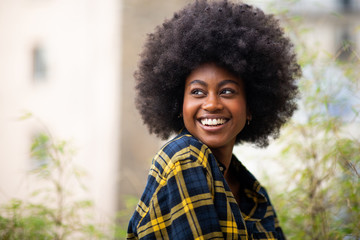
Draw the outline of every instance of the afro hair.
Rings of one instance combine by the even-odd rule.
[[[276,18],[270,14],[265,14],[262,10],[243,3],[233,3],[225,0],[217,1],[198,0],[173,15],[171,19],[166,21],[155,29],[154,33],[149,34],[142,53],[138,69],[135,73],[136,85],[136,106],[150,131],[163,139],[168,138],[171,134],[179,132],[184,126],[183,119],[178,117],[182,110],[185,81],[188,75],[201,64],[212,62],[224,68],[244,81],[248,108],[252,116],[251,124],[246,126],[237,136],[236,143],[249,142],[261,147],[268,146],[270,136],[276,138],[279,134],[280,127],[291,117],[296,108],[296,100],[298,93],[296,78],[300,77],[301,73],[292,44],[285,35]]]

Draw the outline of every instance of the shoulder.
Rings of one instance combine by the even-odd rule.
[[[169,231],[174,231],[183,230],[182,224],[186,221],[187,212],[178,208],[184,204],[189,204],[193,206],[191,202],[203,198],[207,200],[212,199],[211,193],[213,188],[211,184],[211,168],[209,162],[213,159],[210,149],[185,130],[183,130],[180,134],[165,144],[154,157],[148,178],[147,184],[133,216],[130,221],[128,233],[129,239],[135,235],[141,237],[155,239],[155,234],[160,234],[159,227],[162,229],[161,234],[166,230],[169,235],[176,234]],[[175,228],[171,222],[179,222]],[[175,215],[170,213],[176,212]]]
[[[207,149],[207,146],[191,135],[187,130],[183,130],[181,133],[165,144],[159,152],[164,152],[171,158],[178,154],[179,152],[183,152],[185,150],[189,152],[190,152],[192,148],[196,148],[203,151]]]
[[[153,160],[152,167],[155,167],[161,175],[166,175],[178,165],[187,165],[196,166],[203,165],[205,168],[207,165],[208,159],[211,152],[209,148],[204,144],[190,134],[187,130],[183,130],[182,132],[164,145],[155,156]]]

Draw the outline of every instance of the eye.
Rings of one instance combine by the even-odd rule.
[[[191,94],[197,96],[201,96],[205,95],[204,91],[200,89],[193,89],[191,92]]]
[[[220,94],[223,95],[230,95],[235,93],[236,92],[232,89],[225,89],[221,90]]]

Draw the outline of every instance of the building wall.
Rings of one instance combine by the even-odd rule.
[[[55,138],[69,141],[76,150],[74,162],[87,170],[86,184],[89,188],[90,198],[94,199],[98,208],[105,212],[113,213],[116,207],[114,190],[116,186],[118,173],[120,137],[120,96],[121,86],[120,82],[121,30],[121,2],[114,0],[98,1],[76,0],[35,0],[31,1],[11,0],[1,0],[0,5],[0,155],[0,205],[13,197],[25,197],[37,183],[29,179],[27,173],[32,167],[32,161],[29,155],[30,144],[34,135],[43,130],[43,126],[36,120],[19,121],[18,118],[26,112],[30,112],[44,123],[50,130]],[[35,52],[39,53],[40,68],[34,72]]]

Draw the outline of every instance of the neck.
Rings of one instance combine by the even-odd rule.
[[[226,169],[224,173],[224,177],[225,175],[226,177],[229,172],[229,167],[231,162],[232,156],[233,146],[235,145],[231,145],[220,148],[212,149],[211,150],[215,157],[217,161],[218,161],[224,165]]]

